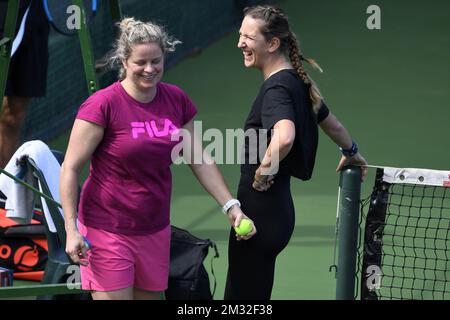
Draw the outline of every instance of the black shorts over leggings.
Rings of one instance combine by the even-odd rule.
[[[48,62],[48,48],[49,26],[42,7],[42,1],[33,1],[28,16],[22,41],[16,52],[10,62],[7,84],[6,85],[5,96],[34,97],[43,97],[46,93],[46,89]],[[26,7],[21,8],[17,22],[17,30],[22,19]],[[4,34],[3,25],[4,21],[0,21],[0,35]]]

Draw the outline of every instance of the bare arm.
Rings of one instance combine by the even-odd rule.
[[[323,120],[320,124],[321,129],[338,145],[343,148],[347,149],[351,148],[352,144],[352,139],[350,135],[346,129],[337,119],[334,115],[330,113],[325,120]]]
[[[81,250],[84,257],[85,254],[84,243],[83,239],[79,233],[76,225],[77,211],[78,187],[78,180],[80,172],[91,156],[103,137],[104,129],[98,125],[85,121],[76,119],[71,134],[65,158],[61,168],[60,187],[60,191],[63,210],[65,221],[65,226],[67,237],[66,251],[75,263],[80,263],[78,255]]]
[[[189,134],[190,139],[185,138],[185,142],[183,156],[189,165],[193,173],[205,190],[222,206],[229,200],[233,198],[226,184],[222,175],[216,165],[214,161],[208,153],[204,151],[199,140],[194,131],[193,120],[192,120],[183,127]],[[243,214],[239,207],[235,205],[230,210],[228,216],[231,226],[238,226],[242,218],[250,219]],[[252,220],[253,231],[245,237],[238,236],[238,239],[248,239],[257,232]],[[197,164],[193,161],[195,152],[202,154],[197,156],[197,158],[201,159],[201,163]]]
[[[330,113],[325,120],[323,120],[320,124],[321,129],[338,145],[344,149],[347,149],[351,148],[353,141],[350,135],[347,130],[337,119],[334,115]],[[355,156],[349,157],[342,156],[336,169],[336,171],[340,171],[344,166],[353,164],[361,166],[362,179],[363,181],[367,173],[367,167],[364,166],[367,165],[367,162],[359,152],[354,155]]]
[[[273,180],[271,179],[278,170],[279,164],[289,153],[293,145],[295,138],[295,124],[290,120],[279,120],[274,126],[274,132],[269,145],[260,166],[255,173],[255,180],[252,187],[259,191],[266,191],[270,186]]]

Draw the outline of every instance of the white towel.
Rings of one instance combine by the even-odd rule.
[[[35,140],[24,143],[15,153],[4,169],[14,175],[17,175],[22,168],[15,163],[25,155],[32,159],[41,170],[49,187],[52,196],[55,201],[60,202],[59,186],[60,170],[60,165],[47,145],[43,142],[39,140]],[[7,212],[6,216],[11,219],[20,224],[26,224],[31,222],[34,202],[34,192],[21,185],[5,175],[1,173],[0,178],[0,190],[4,193],[7,198],[5,205]],[[57,232],[47,206],[45,199],[41,197],[45,218],[51,232]],[[32,174],[29,169],[23,178],[27,183],[32,184]],[[38,189],[42,192],[40,184]],[[61,216],[63,211],[59,209]]]

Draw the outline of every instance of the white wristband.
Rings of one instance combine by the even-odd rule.
[[[230,199],[232,200],[227,201],[223,207],[222,210],[224,214],[228,214],[228,212],[233,205],[238,205],[240,207],[241,205],[239,201],[240,200],[234,199]]]

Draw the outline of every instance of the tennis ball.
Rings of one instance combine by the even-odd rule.
[[[238,227],[234,227],[235,230],[237,234],[241,236],[245,236],[246,235],[252,231],[252,224],[250,220],[246,219],[242,219]]]

